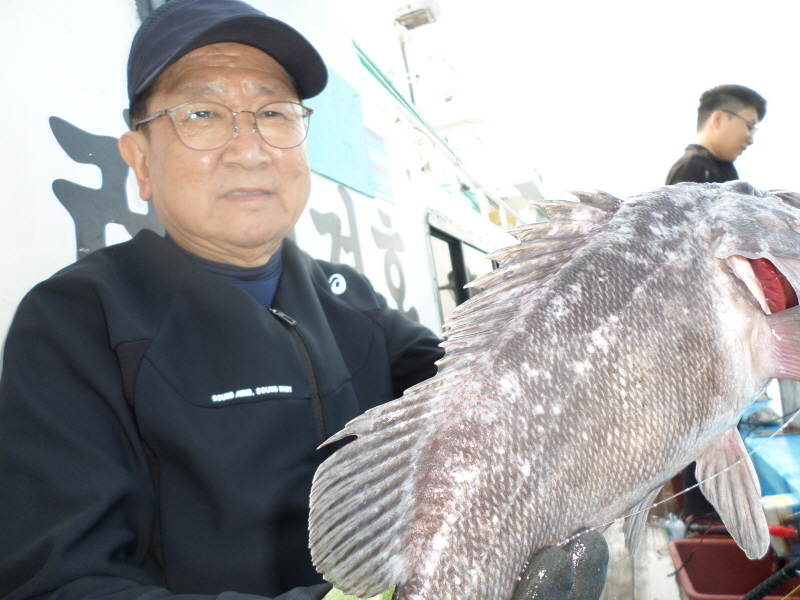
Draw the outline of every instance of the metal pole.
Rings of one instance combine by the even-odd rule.
[[[406,50],[406,36],[408,35],[404,27],[402,29],[400,36],[400,41],[401,51],[404,63],[404,69],[409,88],[410,100],[411,104],[415,105],[414,88],[408,62]]]

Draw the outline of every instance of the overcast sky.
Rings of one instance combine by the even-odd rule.
[[[762,188],[800,188],[797,141],[800,137],[800,75],[797,68],[800,55],[800,2],[793,0],[750,2],[724,0],[621,1],[590,2],[497,0],[439,0],[442,12],[438,23],[416,30],[410,51],[443,56],[454,74],[455,107],[462,117],[486,119],[491,125],[480,133],[487,153],[479,159],[467,152],[466,161],[486,181],[525,181],[537,169],[549,190],[598,188],[624,197],[662,184],[671,165],[694,139],[698,98],[703,91],[720,83],[739,83],[755,89],[768,100],[768,112],[754,143],[735,163],[741,177]]]

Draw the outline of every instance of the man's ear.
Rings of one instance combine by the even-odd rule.
[[[136,176],[139,189],[139,193],[142,200],[148,201],[152,199],[152,193],[150,182],[148,159],[149,144],[147,139],[143,133],[139,131],[128,131],[121,136],[118,142],[119,151],[125,161],[134,172]]]
[[[723,122],[723,118],[726,117],[726,113],[722,109],[718,109],[713,112],[709,118],[709,121],[713,129],[717,130],[721,128]]]

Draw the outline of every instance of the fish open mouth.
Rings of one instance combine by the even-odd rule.
[[[788,280],[772,262],[765,258],[760,258],[756,259],[748,259],[755,275],[761,285],[763,291],[765,296],[767,306],[771,313],[779,312],[798,305],[798,297]]]
[[[798,305],[798,296],[796,291],[789,280],[773,262],[764,257],[751,259],[736,255],[729,258],[730,263],[735,273],[746,285],[765,313],[770,314],[780,312]]]

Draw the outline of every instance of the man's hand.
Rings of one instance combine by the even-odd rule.
[[[546,547],[538,551],[530,558],[512,595],[511,600],[597,600],[601,595],[605,582],[609,555],[607,545],[602,535],[595,532],[589,532],[580,536],[562,548],[553,546]]]

